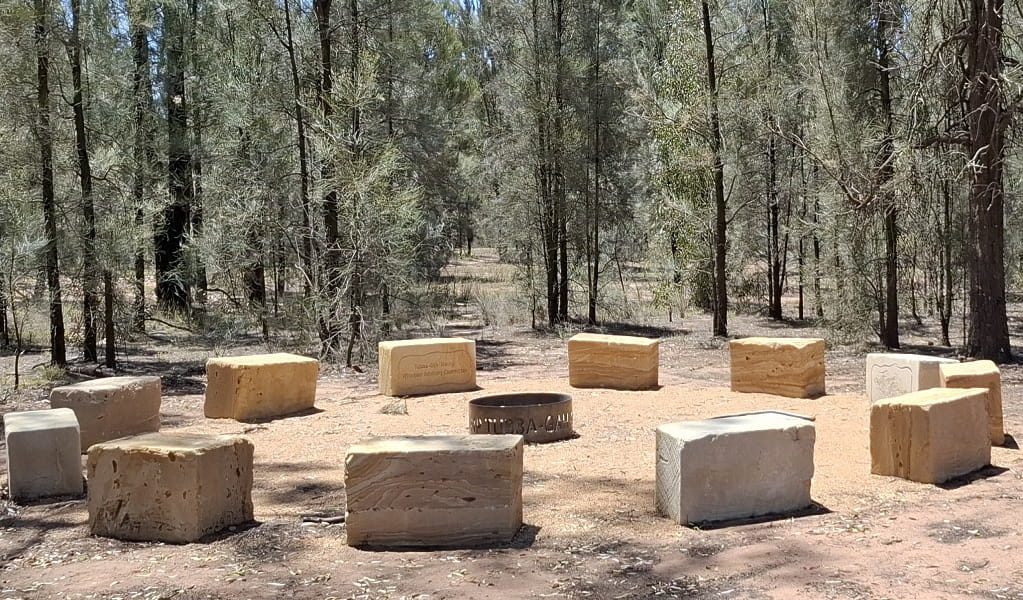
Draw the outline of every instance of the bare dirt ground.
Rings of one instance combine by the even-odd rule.
[[[862,351],[835,347],[827,353],[828,395],[811,401],[729,392],[726,346],[708,335],[709,323],[704,316],[629,331],[661,337],[661,389],[644,393],[570,389],[567,383],[567,357],[563,337],[535,334],[526,326],[481,326],[469,309],[453,315],[445,331],[478,337],[480,392],[409,398],[406,415],[381,412],[392,401],[377,394],[375,373],[327,373],[320,379],[316,412],[257,424],[203,418],[203,364],[211,349],[167,334],[124,362],[124,371],[164,374],[164,430],[247,434],[255,444],[254,523],[190,545],[131,543],[89,536],[84,499],[62,498],[24,506],[0,499],[0,598],[333,598],[337,599],[546,598],[1023,598],[1023,540],[1019,516],[1023,503],[1023,457],[1013,441],[993,451],[991,468],[938,487],[869,474],[868,404],[864,395]],[[344,524],[303,523],[302,516],[344,514],[343,458],[346,446],[369,435],[463,433],[467,430],[467,400],[481,393],[515,390],[567,391],[573,395],[577,439],[525,448],[524,527],[513,542],[500,548],[401,552],[357,550],[346,546]],[[800,515],[731,523],[708,529],[683,528],[654,513],[654,428],[661,423],[771,408],[816,415],[817,436],[812,509]],[[1005,426],[1010,435],[1023,431],[1023,370],[1012,364],[1003,369]],[[734,335],[825,335],[814,329],[743,316],[731,322]],[[0,406],[2,412],[46,407],[46,389],[42,388]],[[928,346],[932,332],[916,330],[906,338],[919,349],[941,353],[942,348]],[[253,353],[264,348],[237,346],[228,353]]]

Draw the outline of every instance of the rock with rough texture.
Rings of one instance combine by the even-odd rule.
[[[987,392],[987,402],[989,437],[993,445],[1002,445],[1005,441],[1005,435],[1003,425],[1003,416],[1000,371],[997,365],[988,359],[968,362],[943,364],[939,365],[942,386],[948,388],[985,388]]]
[[[656,388],[658,384],[659,356],[659,340],[642,337],[581,333],[572,337],[568,343],[570,385],[579,388],[606,388],[622,390],[642,390]]]
[[[681,525],[798,511],[811,505],[810,489],[814,468],[815,426],[810,420],[781,413],[764,412],[696,421],[667,424],[658,427],[656,438],[656,509]]]
[[[241,421],[267,419],[297,413],[314,407],[319,364],[316,359],[288,353],[270,354],[208,359],[206,366],[208,380],[205,399],[205,416],[212,418],[230,418]]]
[[[922,483],[940,483],[982,468],[990,463],[991,453],[987,413],[987,390],[982,388],[955,389],[951,388],[933,388],[875,402],[871,407],[870,432],[871,473],[899,477]]]
[[[477,389],[476,380],[476,359],[475,340],[456,338],[433,338],[387,341],[379,343],[379,392],[387,396],[401,396],[469,391]]]
[[[825,343],[823,339],[809,338],[774,338],[753,337],[729,341],[730,355],[731,391],[764,393],[796,398],[812,398],[825,394]]]
[[[348,448],[345,465],[347,543],[352,546],[468,546],[509,542],[522,524],[523,437],[518,435],[468,435],[463,436],[385,437],[363,441]]]
[[[83,493],[79,425],[74,412],[66,408],[6,413],[3,417],[8,470],[9,496],[15,500],[29,500],[42,497],[62,495],[77,495]]]
[[[69,408],[76,413],[81,432],[81,452],[85,452],[95,443],[137,434],[160,431],[161,379],[156,376],[137,377],[109,377],[53,388],[50,394],[50,405],[54,408]]]
[[[87,465],[89,525],[93,534],[128,540],[188,543],[231,526],[251,521],[253,517],[252,488],[253,444],[246,437],[229,435],[215,436],[175,433],[151,433],[96,444],[89,449]]]
[[[940,365],[957,363],[952,359],[921,355],[890,353],[870,353],[866,359],[866,385],[868,397],[871,403],[881,400],[941,386]]]

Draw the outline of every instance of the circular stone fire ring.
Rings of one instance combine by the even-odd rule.
[[[572,399],[570,395],[559,393],[535,392],[526,392],[483,396],[469,401],[470,432],[474,434],[522,434],[527,443],[543,443],[565,439],[573,436]]]

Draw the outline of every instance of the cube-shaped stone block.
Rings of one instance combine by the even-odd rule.
[[[380,342],[378,347],[379,361],[379,392],[388,396],[399,396],[470,391],[476,389],[476,365],[475,340],[457,338],[431,338]]]
[[[6,413],[3,418],[4,424],[10,498],[17,500],[28,500],[49,496],[82,494],[83,488],[79,425],[74,412],[66,408]]]
[[[870,353],[866,359],[866,385],[868,398],[872,403],[881,400],[941,386],[939,365],[957,363],[952,359],[922,355],[890,353]]]
[[[657,428],[656,451],[656,505],[658,512],[681,524],[717,521],[796,511],[811,506],[810,488],[814,470],[815,427],[811,420],[781,413],[765,412],[662,425]]]
[[[941,378],[943,387],[952,388],[985,388],[987,392],[987,400],[989,435],[990,440],[993,445],[1002,445],[1005,440],[1003,424],[1002,395],[1001,391],[1000,370],[994,362],[989,360],[980,360],[967,362],[943,364],[939,365]]]
[[[871,406],[870,431],[871,473],[899,477],[922,483],[940,483],[982,468],[990,463],[991,453],[987,413],[987,390],[982,388],[955,389],[951,388],[933,388],[878,401]]]
[[[252,488],[253,445],[246,437],[229,435],[215,436],[178,433],[150,433],[96,444],[89,449],[87,465],[89,525],[93,534],[128,540],[188,543],[233,525],[249,522],[253,519]]]
[[[570,385],[579,388],[606,388],[622,390],[642,390],[656,388],[658,384],[659,356],[659,340],[642,337],[581,333],[572,337],[568,343]]]
[[[364,441],[349,447],[345,463],[345,482],[347,497],[346,527],[348,544],[352,546],[465,546],[509,542],[522,524],[523,437],[519,435],[477,435],[470,436],[383,437]]]
[[[95,443],[137,434],[160,431],[161,379],[156,376],[138,377],[109,377],[53,388],[50,394],[50,405],[54,408],[70,408],[77,416],[81,433],[81,452],[85,452]]]
[[[288,353],[270,354],[208,359],[206,366],[208,383],[206,391],[204,412],[207,418],[230,418],[241,421],[267,419],[297,413],[314,407],[319,364],[316,359]]]
[[[825,394],[825,343],[823,339],[809,338],[774,338],[753,337],[729,341],[730,357],[731,391],[764,393],[795,398],[812,398]]]

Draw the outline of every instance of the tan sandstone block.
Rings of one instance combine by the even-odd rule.
[[[988,423],[990,440],[993,445],[1002,445],[1005,440],[1003,424],[1002,395],[1001,391],[1000,370],[994,362],[989,360],[980,360],[960,363],[941,364],[939,368],[943,387],[952,388],[985,388],[987,392]]]
[[[386,437],[363,441],[348,448],[345,464],[345,482],[347,497],[346,527],[348,544],[352,546],[462,546],[509,542],[522,524],[523,437],[518,435],[467,435],[462,436]]]
[[[986,390],[981,388],[958,389],[932,388],[896,397],[881,400],[871,405],[870,431],[871,473],[899,477],[923,483],[940,483],[982,468],[990,463],[991,449],[988,430]]]
[[[730,357],[731,391],[764,393],[796,398],[811,398],[825,394],[825,343],[823,339],[809,338],[774,338],[753,337],[729,341]]]
[[[83,490],[79,426],[74,412],[66,408],[15,412],[4,414],[3,419],[8,472],[8,486],[10,498],[17,500],[30,500],[42,497],[62,495],[80,495]]]
[[[397,396],[468,391],[477,390],[475,340],[457,338],[431,338],[379,342],[379,390],[382,395]]]
[[[97,444],[90,448],[87,461],[89,523],[92,534],[129,540],[187,543],[234,525],[251,521],[254,515],[251,498],[253,455],[253,443],[243,436],[210,436],[175,433],[150,433]]]
[[[955,364],[957,360],[923,355],[892,353],[871,353],[866,356],[866,386],[868,398],[871,402],[941,386],[940,371],[941,364]]]
[[[50,392],[50,405],[54,408],[69,408],[75,412],[81,429],[81,452],[85,453],[92,444],[135,434],[160,431],[161,379],[156,376],[137,377],[108,377],[55,388]]]
[[[206,368],[208,381],[206,391],[204,412],[206,417],[245,420],[265,419],[297,413],[314,407],[319,364],[316,359],[288,353],[216,358],[207,360]]]
[[[642,337],[581,333],[572,337],[568,343],[570,386],[582,388],[606,388],[624,390],[642,390],[656,388],[658,384],[659,354],[659,340]]]

